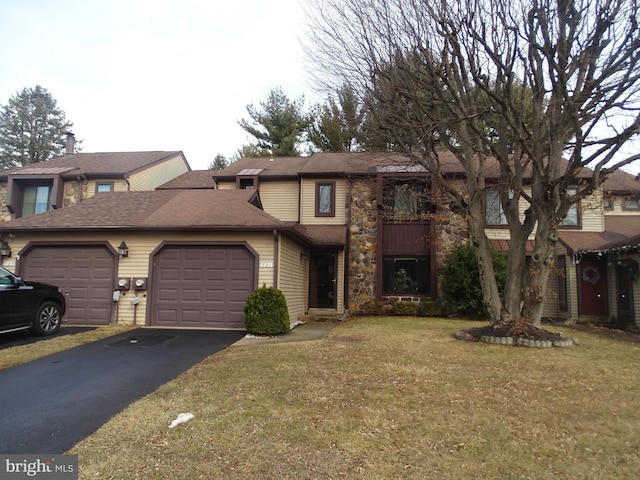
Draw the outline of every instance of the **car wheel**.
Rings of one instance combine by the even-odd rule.
[[[43,336],[55,334],[60,328],[62,319],[61,310],[60,306],[57,303],[49,301],[50,302],[44,302],[39,308],[33,325],[31,329],[35,335]]]

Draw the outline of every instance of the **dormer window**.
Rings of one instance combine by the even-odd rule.
[[[51,185],[29,185],[24,187],[24,192],[22,212],[22,216],[25,217],[46,212],[51,209],[50,195],[51,195]]]
[[[254,189],[254,178],[250,177],[251,178],[240,178],[239,181],[239,188],[242,189]]]

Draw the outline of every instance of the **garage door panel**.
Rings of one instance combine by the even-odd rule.
[[[244,305],[248,295],[255,287],[255,257],[243,246],[183,246],[173,245],[164,247],[155,257],[152,283],[151,302],[151,324],[166,326],[182,326],[228,328],[244,328]],[[175,292],[174,308],[170,309],[167,303],[169,290]],[[170,310],[172,315],[166,314]]]
[[[86,324],[99,325],[111,323],[112,314],[112,293],[115,267],[114,254],[105,246],[54,246],[38,245],[23,254],[21,260],[21,274],[29,280],[40,281],[56,285],[64,292],[67,302],[67,311],[64,317],[65,321],[71,324]]]
[[[183,268],[182,275],[183,281],[192,281],[201,282],[203,279],[203,273],[202,268]]]

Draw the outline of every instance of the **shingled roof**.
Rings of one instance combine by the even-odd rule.
[[[183,157],[185,164],[189,167],[185,157],[181,151],[150,151],[148,152],[118,152],[96,153],[80,153],[53,158],[45,162],[14,168],[0,172],[0,180],[6,180],[10,174],[36,174],[59,173],[65,178],[75,178],[80,175],[93,176],[97,177],[101,176],[130,175],[140,170],[178,155]]]
[[[256,193],[248,190],[165,190],[159,191],[120,192],[98,194],[74,206],[0,223],[0,232],[74,230],[124,229],[147,230],[201,229],[218,230],[241,229],[254,230],[280,228],[285,224],[256,206],[252,202]]]
[[[196,170],[192,171],[189,171],[156,188],[159,190],[172,189],[211,189],[216,188],[216,183],[213,177],[212,171],[208,170]]]
[[[640,223],[636,217],[625,216],[621,215],[605,215],[605,232],[560,231],[560,239],[563,244],[572,250],[585,252],[590,251],[604,251],[622,246],[631,242],[639,243],[635,240],[640,236]]]
[[[311,246],[325,246],[344,247],[346,240],[346,226],[301,226],[294,223],[281,221],[259,208],[260,201],[258,192],[254,190],[234,189],[225,190],[209,189],[170,189],[166,190],[99,193],[77,205],[0,223],[0,234],[20,232],[78,232],[122,230],[137,231],[245,231],[282,231]]]

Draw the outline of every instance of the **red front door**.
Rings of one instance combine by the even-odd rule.
[[[585,315],[606,315],[606,295],[604,262],[596,260],[582,260],[579,265],[579,279],[581,302],[581,313]]]

